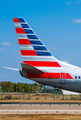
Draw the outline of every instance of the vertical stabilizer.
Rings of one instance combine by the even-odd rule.
[[[22,18],[16,18],[12,19],[14,20],[16,32],[17,34],[18,40],[20,47],[21,54],[23,59],[23,63],[26,63],[36,67],[61,67],[60,65],[52,55],[46,47],[42,42],[40,39],[35,33],[25,20]]]

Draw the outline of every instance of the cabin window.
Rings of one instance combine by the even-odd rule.
[[[80,79],[80,75],[78,78]]]
[[[75,76],[75,79],[77,79],[77,76]]]

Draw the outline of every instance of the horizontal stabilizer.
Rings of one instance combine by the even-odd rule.
[[[40,70],[30,65],[25,63],[21,63],[23,73],[24,72],[28,72],[32,74],[43,74],[43,71]]]

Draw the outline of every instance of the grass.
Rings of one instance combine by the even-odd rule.
[[[29,101],[36,102],[34,101],[38,102],[36,101],[45,102],[43,101],[47,102],[45,101],[50,102],[60,102],[65,101],[70,102],[68,101],[72,102],[70,101],[76,101],[80,102],[81,101],[80,97],[81,99],[80,95],[65,95],[61,94],[47,93],[35,93],[31,94],[27,93],[2,93],[4,94],[0,94],[0,101],[21,101],[25,102],[23,101],[27,102],[25,101],[29,102],[27,101],[31,102]]]
[[[25,114],[1,114],[0,116],[0,120],[15,120],[13,119],[18,120],[81,120],[81,115],[76,114],[72,115],[74,114],[60,114],[62,115],[58,114],[59,115],[55,114],[47,115],[49,114],[43,115],[38,115],[40,114],[36,115],[32,114],[33,115]]]

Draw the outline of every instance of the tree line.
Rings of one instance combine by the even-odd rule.
[[[40,86],[36,83],[31,84],[25,83],[18,83],[20,82],[16,83],[13,83],[9,81],[3,81],[1,82],[0,83],[0,91],[7,92],[29,92],[34,91],[32,92],[37,91],[38,91],[39,86],[41,90],[42,86],[41,84]]]
[[[45,92],[49,92],[49,90],[46,90],[44,87],[43,89],[43,85],[36,83],[31,84],[25,83],[21,83],[17,82],[19,83],[15,83],[8,81],[4,81],[0,82],[0,92],[33,92],[37,91],[35,92],[40,91]],[[53,92],[55,92],[60,93],[58,92],[62,93],[62,90],[56,88],[56,90],[55,88]]]

